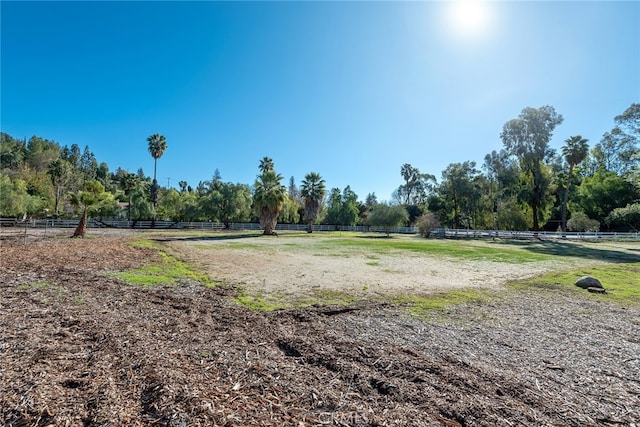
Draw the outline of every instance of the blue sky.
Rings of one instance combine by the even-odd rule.
[[[527,107],[554,106],[566,119],[553,135],[552,146],[558,149],[569,136],[580,134],[594,144],[614,126],[613,118],[640,99],[640,2],[487,2],[477,6],[450,1],[426,2],[13,2],[1,1],[1,130],[15,137],[41,136],[68,145],[89,146],[99,161],[134,172],[141,166],[148,176],[153,173],[153,160],[148,153],[146,138],[155,132],[165,135],[169,147],[157,164],[160,185],[186,180],[192,186],[211,177],[217,167],[225,181],[253,184],[261,157],[271,156],[286,185],[291,175],[299,184],[308,171],[320,172],[329,188],[350,185],[362,200],[372,191],[383,201],[401,184],[400,165],[408,163],[439,178],[449,163],[472,160],[481,165],[486,154],[503,146],[499,136],[503,125]]]

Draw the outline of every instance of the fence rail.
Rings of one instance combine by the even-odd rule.
[[[630,240],[640,241],[640,232],[566,232],[485,230],[453,229],[439,228],[432,231],[430,235],[436,238],[487,238],[532,240],[536,239],[545,240]],[[101,220],[91,219],[86,226],[90,228],[107,228],[145,230],[153,229],[198,230],[225,230],[224,224],[213,222],[187,222],[153,221]],[[78,226],[79,219],[36,219],[20,221],[15,218],[0,218],[0,226],[5,227],[40,228],[74,228]],[[346,226],[323,224],[313,225],[313,231],[343,231],[385,233],[388,231],[383,227],[363,226]],[[262,230],[261,226],[256,223],[230,223],[229,230]],[[304,224],[277,224],[277,231],[305,231],[308,227]],[[388,230],[391,234],[418,234],[417,227],[397,227]]]
[[[545,240],[601,240],[605,239],[612,240],[633,240],[640,241],[640,233],[636,232],[551,232],[541,231],[537,232],[529,231],[482,230],[452,229],[434,229],[431,234],[435,237],[448,238],[486,238],[515,239],[532,240],[536,239]]]

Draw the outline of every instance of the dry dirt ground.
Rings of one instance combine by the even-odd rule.
[[[237,289],[227,280],[225,285],[210,289],[189,281],[173,287],[142,288],[125,284],[107,274],[154,262],[159,258],[153,250],[129,245],[129,233],[105,233],[84,239],[55,238],[52,231],[45,237],[24,237],[5,233],[0,235],[0,424],[7,426],[95,426],[148,425],[171,426],[251,425],[443,426],[640,426],[640,307],[614,304],[599,296],[568,292],[559,287],[505,293],[493,302],[457,306],[427,319],[411,318],[404,307],[363,302],[349,307],[318,307],[255,313],[231,301]]]
[[[362,294],[365,288],[368,296],[396,294],[427,294],[445,290],[480,287],[485,288],[497,288],[511,281],[530,277],[561,268],[569,268],[580,262],[560,260],[514,264],[432,256],[406,251],[370,252],[367,247],[342,249],[324,246],[325,242],[337,238],[317,236],[311,239],[305,234],[268,239],[260,236],[231,239],[199,236],[195,237],[175,235],[159,239],[170,246],[179,256],[199,266],[217,280],[239,286],[250,292],[261,292],[280,295],[293,299],[310,295],[315,291],[328,290]],[[413,239],[413,236],[395,236],[401,240]],[[599,261],[588,260],[589,265]]]

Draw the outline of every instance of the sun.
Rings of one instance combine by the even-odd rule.
[[[454,1],[449,4],[449,24],[454,33],[464,38],[472,38],[483,35],[489,30],[490,22],[490,14],[488,2],[480,0],[461,0],[459,1]]]

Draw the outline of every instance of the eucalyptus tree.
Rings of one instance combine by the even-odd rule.
[[[360,207],[357,194],[353,191],[348,184],[344,189],[342,193],[342,204],[340,214],[340,224],[352,226],[357,224],[360,212]]]
[[[330,190],[328,197],[327,204],[327,209],[325,221],[330,224],[336,225],[340,224],[340,215],[342,207],[342,202],[341,189],[335,187]]]
[[[313,228],[313,222],[318,216],[322,202],[326,194],[326,188],[324,179],[322,179],[319,173],[311,172],[307,174],[302,182],[300,194],[304,201],[304,214],[307,221],[307,232],[312,234]]]
[[[500,213],[505,209],[509,209],[509,216],[514,210],[518,209],[518,190],[520,170],[518,161],[503,149],[499,151],[493,151],[485,156],[482,168],[485,172],[485,176],[487,181],[487,191],[485,196],[489,199],[494,218],[494,228],[499,229],[503,227],[499,221],[505,216]],[[509,227],[506,223],[504,226]]]
[[[368,194],[365,199],[365,206],[370,209],[378,203],[377,197],[375,193],[375,192]]]
[[[567,206],[572,178],[575,166],[581,163],[588,156],[588,140],[579,135],[575,135],[565,140],[565,144],[562,148],[562,154],[569,167],[564,192],[561,212],[561,222],[562,231],[567,231]]]
[[[55,216],[59,216],[59,203],[66,191],[67,186],[72,174],[71,166],[68,161],[58,158],[49,164],[47,172],[51,180],[54,190],[54,212]]]
[[[442,172],[442,180],[439,189],[446,211],[442,217],[447,217],[449,223],[456,228],[473,226],[472,221],[475,216],[482,194],[478,180],[480,176],[480,172],[476,168],[475,162],[471,161],[466,161],[462,163],[452,163]]]
[[[550,106],[543,106],[539,108],[528,107],[522,110],[518,118],[510,120],[503,126],[503,130],[500,136],[507,152],[518,159],[523,176],[521,180],[521,193],[524,200],[531,209],[534,232],[540,229],[540,220],[544,218],[545,211],[550,200],[550,175],[545,164],[554,156],[554,150],[549,147],[550,140],[556,127],[563,122],[563,117]]]
[[[614,172],[623,177],[633,176],[640,168],[640,103],[634,103],[622,114],[615,117],[615,126],[611,131],[604,134],[600,142],[595,145],[591,152],[592,169],[603,169]]]
[[[283,177],[275,172],[273,162],[269,157],[264,157],[260,164],[261,173],[258,177],[254,185],[254,196],[253,194],[254,207],[259,217],[260,223],[263,228],[263,235],[272,235],[276,226],[278,215],[284,204],[287,198],[287,190],[281,183]]]
[[[166,138],[164,136],[157,133],[155,133],[147,138],[148,146],[148,150],[154,160],[154,173],[152,187],[152,200],[154,207],[157,207],[158,197],[157,167],[157,160],[163,155],[167,148]]]
[[[352,190],[350,186],[348,186],[341,192],[339,188],[332,188],[328,197],[326,222],[331,224],[352,226],[357,224],[360,212],[360,207],[357,194]]]
[[[297,202],[299,202],[301,198],[301,195],[300,190],[296,184],[294,176],[291,176],[289,180],[288,191],[288,197]]]

